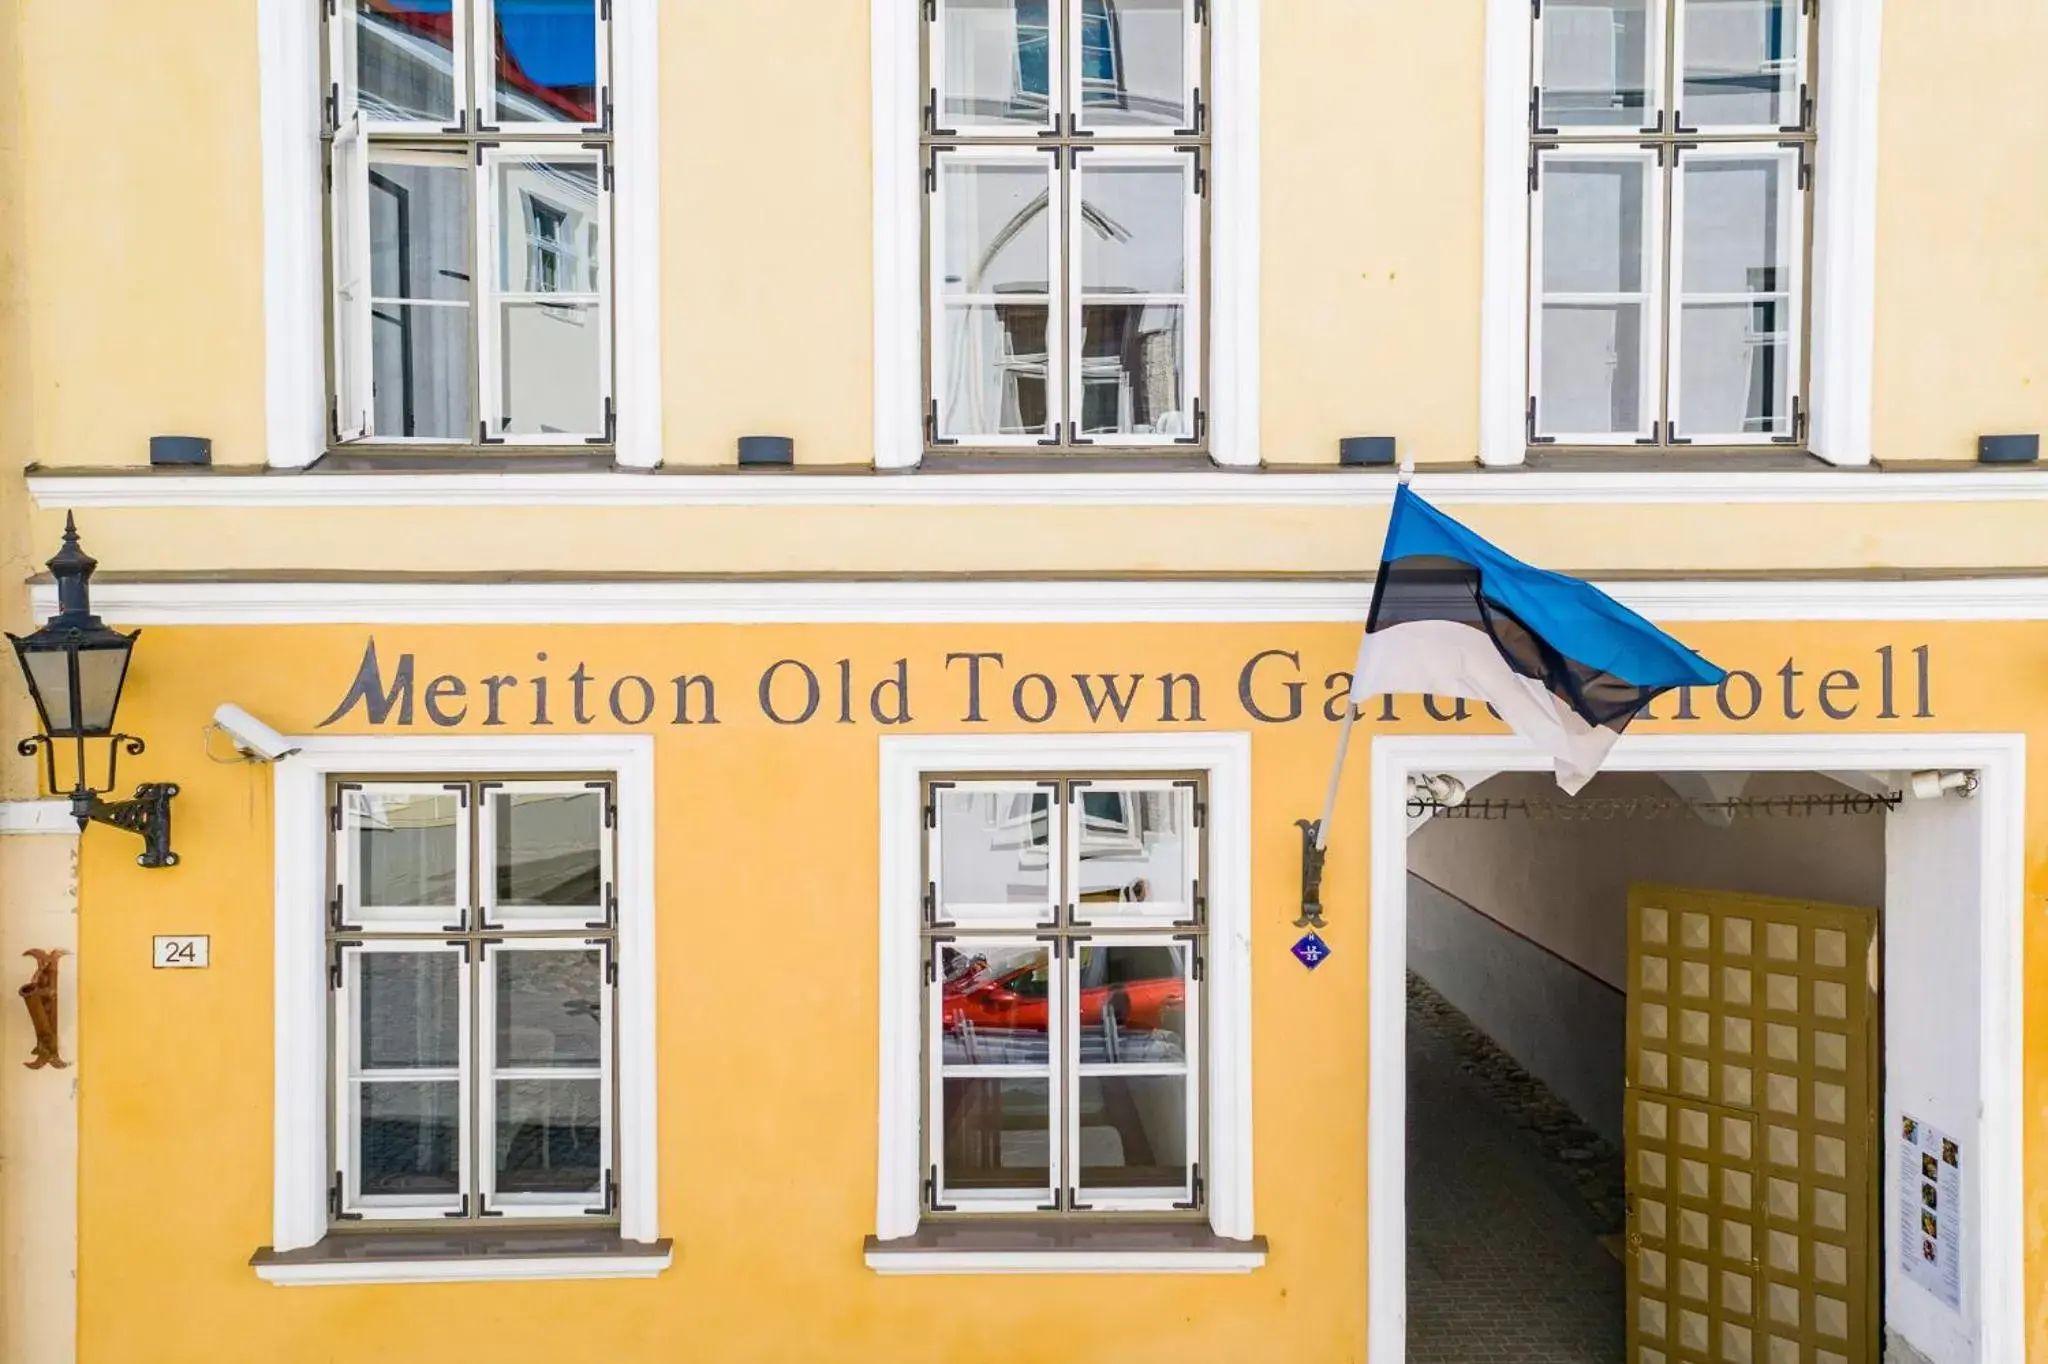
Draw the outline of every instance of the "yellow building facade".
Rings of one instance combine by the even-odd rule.
[[[8,1067],[0,1084],[5,1359],[1397,1360],[1414,1343],[1403,960],[1413,961],[1405,841],[1419,819],[1484,782],[1543,766],[1478,705],[1405,695],[1366,705],[1344,770],[1320,890],[1326,956],[1297,959],[1304,923],[1303,820],[1319,815],[1397,477],[1511,554],[1590,579],[1732,672],[1722,686],[1660,696],[1615,751],[1626,773],[1796,773],[1874,793],[1884,822],[1879,945],[1862,964],[1795,953],[1797,986],[1869,990],[1882,1085],[1838,1124],[1859,1174],[1825,1174],[1817,1090],[1780,1111],[1713,1091],[1715,1120],[1756,1121],[1754,1252],[1698,1260],[1718,1287],[1648,1280],[1661,1235],[1630,1212],[1628,1360],[2048,1359],[2048,11],[2025,0],[263,0],[0,8],[4,625],[26,635],[58,606],[44,561],[70,516],[98,563],[92,608],[140,631],[118,722],[118,800],[141,781],[176,785],[175,866],[139,867],[132,833],[89,825],[25,756],[0,771],[0,957],[61,948],[57,1069]],[[1962,1146],[1953,1292],[1909,1272],[1912,1173],[1898,1147],[1906,1119]],[[37,733],[25,688],[0,689],[12,738]],[[1774,1167],[1763,1135],[1780,1116],[1803,1146]],[[39,1039],[21,1010],[0,1037],[26,1060]]]

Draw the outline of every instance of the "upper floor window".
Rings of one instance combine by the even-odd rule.
[[[923,154],[925,213],[924,385],[926,447],[1003,450],[1108,446],[1186,450],[1206,443],[1204,404],[1209,114],[1203,95],[1208,57],[1206,6],[1201,0],[927,0],[925,8]]]
[[[1815,122],[1810,74],[1818,25],[1807,0],[1535,0],[1531,99],[1528,438],[1532,444],[1581,446],[1728,447],[1805,441]]]
[[[464,446],[606,444],[614,438],[611,235],[612,125],[608,0],[329,0],[327,41],[332,343],[329,367],[333,440]]]

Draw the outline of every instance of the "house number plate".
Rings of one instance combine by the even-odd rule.
[[[210,937],[206,935],[160,936],[154,936],[154,966],[158,969],[204,969],[210,965]]]

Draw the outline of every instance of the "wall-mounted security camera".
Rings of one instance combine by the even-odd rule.
[[[1937,799],[1952,792],[1967,798],[1974,794],[1980,782],[1975,771],[1920,771],[1911,774],[1909,788],[1914,798],[1925,800]]]
[[[213,727],[227,735],[242,756],[256,761],[275,762],[300,751],[289,739],[242,708],[233,704],[222,704],[213,716]]]

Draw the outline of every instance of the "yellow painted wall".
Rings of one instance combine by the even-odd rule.
[[[232,698],[292,733],[314,727],[345,694],[369,632],[353,627],[153,630],[138,657],[126,716],[153,744],[131,775],[178,780],[178,869],[137,870],[129,837],[96,828],[85,839],[80,948],[94,969],[82,1006],[80,1358],[89,1364],[392,1359],[831,1361],[952,1364],[999,1349],[1018,1364],[1070,1359],[1077,1339],[1104,1358],[1140,1360],[1359,1361],[1365,1338],[1367,859],[1362,748],[1336,826],[1325,890],[1334,958],[1310,976],[1287,955],[1299,891],[1296,819],[1319,804],[1335,727],[1319,718],[1263,726],[1236,699],[1238,670],[1262,648],[1300,650],[1314,718],[1324,674],[1345,667],[1357,636],[1345,626],[377,628],[385,669],[413,651],[420,685],[444,670],[473,680],[550,654],[556,734],[571,732],[562,678],[581,660],[595,677],[707,672],[717,680],[720,726],[650,726],[656,735],[660,1231],[676,1240],[676,1266],[655,1281],[618,1283],[279,1289],[260,1283],[245,1261],[270,1238],[272,966],[269,772],[204,760],[198,733],[215,704]],[[1205,728],[1253,730],[1253,1101],[1257,1230],[1272,1240],[1267,1268],[1235,1278],[878,1279],[861,1264],[861,1238],[873,1229],[876,1101],[877,724],[838,724],[831,694],[811,724],[779,728],[759,713],[754,682],[777,658],[804,658],[830,682],[841,657],[865,685],[905,657],[916,732],[961,732],[964,685],[945,653],[1002,650],[1008,674],[1193,671],[1203,679]],[[2030,904],[2048,891],[2048,714],[2048,628],[2037,624],[1688,626],[1688,642],[1763,679],[1759,718],[1733,726],[1702,699],[1698,730],[2023,730],[2034,741],[2026,873]],[[2048,1157],[2048,1006],[2034,990],[2027,1012],[2026,1157],[2031,1169]],[[147,939],[164,932],[212,933],[211,970],[152,972]],[[1813,686],[1833,667],[1859,670],[1861,713],[1838,727],[1818,717]],[[1899,720],[1877,718],[1876,649],[1894,646]],[[2029,1263],[2048,1253],[2048,1184],[2027,1191]],[[2048,1276],[2029,1274],[2031,1349],[2048,1355]],[[1914,718],[1912,648],[1929,647],[1932,717]],[[1775,671],[1796,655],[1803,720],[1784,719]],[[2029,921],[2027,979],[2048,979],[2048,933]],[[1069,689],[1047,731],[1091,728]],[[1435,728],[1410,697],[1391,731]],[[766,1007],[778,1011],[774,1029],[729,1025]],[[1260,704],[1284,704],[1276,677],[1261,675]],[[989,731],[1025,729],[992,702]],[[1131,729],[1171,728],[1142,706]],[[1667,701],[1645,728],[1678,727]],[[501,734],[531,727],[509,704]],[[335,730],[368,729],[359,711]]]
[[[149,433],[207,433],[223,465],[264,462],[261,186],[255,0],[189,0],[181,5],[51,4],[10,7],[21,59],[19,171],[0,170],[24,212],[7,237],[26,254],[33,458],[50,465],[140,464]],[[1470,461],[1476,448],[1483,5],[1350,5],[1271,0],[1264,6],[1262,419],[1264,454],[1274,463],[1333,462],[1339,435],[1391,431],[1425,461]],[[665,454],[671,464],[730,464],[735,436],[767,430],[794,435],[803,462],[866,463],[872,426],[872,244],[867,6],[856,0],[759,0],[742,6],[664,5],[660,38]],[[2038,155],[2048,124],[2033,87],[2048,58],[2048,18],[2035,0],[1894,0],[1885,10],[1878,262],[1877,444],[1884,459],[1970,459],[1978,432],[2048,427],[2048,275],[2035,241],[2048,194]]]

